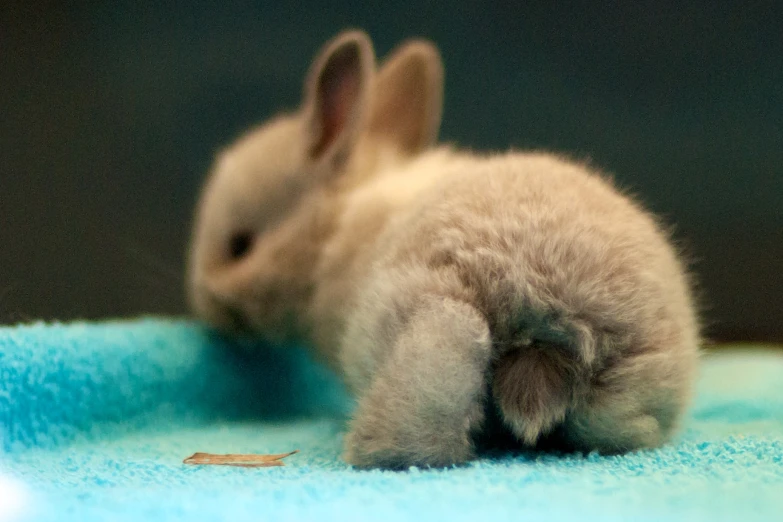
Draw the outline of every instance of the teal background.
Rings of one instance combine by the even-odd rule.
[[[724,340],[783,339],[783,68],[783,7],[780,2],[605,2],[576,6],[546,2],[336,2],[168,2],[153,6],[138,2],[24,2],[11,0],[0,9],[0,322],[12,323],[38,317],[63,319],[183,312],[181,269],[194,201],[213,152],[250,124],[297,103],[305,70],[318,47],[342,28],[356,25],[369,31],[381,56],[406,36],[426,36],[440,45],[448,72],[442,139],[477,148],[546,147],[594,160],[677,228],[677,237],[695,257],[711,337]]]

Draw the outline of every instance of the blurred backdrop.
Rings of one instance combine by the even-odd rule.
[[[34,319],[95,318],[153,313],[184,313],[182,267],[194,201],[215,150],[248,126],[299,101],[302,78],[315,51],[329,38],[348,25],[367,29],[382,56],[404,37],[425,36],[439,44],[446,64],[446,103],[441,138],[475,148],[546,147],[593,159],[677,227],[677,237],[695,257],[711,337],[721,340],[783,340],[783,10],[780,2],[739,3],[678,1],[586,3],[581,7],[552,2],[400,1],[383,4],[353,0],[326,5],[322,2],[240,2],[199,0],[150,3],[132,1],[70,2],[6,0],[0,14],[0,323]]]

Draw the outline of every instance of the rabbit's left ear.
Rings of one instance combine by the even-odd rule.
[[[309,159],[316,163],[328,163],[331,170],[339,169],[350,155],[364,127],[369,110],[375,65],[374,51],[370,39],[364,32],[353,30],[343,32],[325,45],[311,66],[305,85],[303,108],[309,144],[308,151]]]
[[[399,46],[383,64],[378,74],[369,130],[376,135],[391,141],[407,154],[414,155],[434,144],[437,139],[440,127],[443,107],[444,71],[441,56],[436,46],[427,40],[416,39],[405,42]]]

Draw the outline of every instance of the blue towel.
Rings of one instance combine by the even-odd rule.
[[[448,470],[410,469],[404,472],[354,471],[339,459],[344,422],[352,404],[334,378],[297,347],[271,350],[225,339],[196,324],[180,320],[142,319],[136,321],[0,328],[0,519],[78,521],[103,520],[253,520],[409,521],[418,520],[783,520],[783,352],[771,350],[727,351],[704,357],[695,404],[678,439],[664,448],[621,456],[528,454],[499,456]],[[286,459],[286,467],[251,469],[184,465],[181,460],[195,452],[228,453],[281,453],[295,449],[301,452]]]

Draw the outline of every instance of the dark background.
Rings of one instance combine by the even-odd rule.
[[[0,322],[185,312],[181,276],[193,204],[214,151],[249,125],[298,102],[303,75],[319,45],[347,26],[363,27],[370,33],[381,56],[406,36],[428,36],[441,47],[447,70],[443,139],[478,148],[546,147],[594,159],[677,227],[677,236],[696,257],[711,336],[721,340],[783,340],[783,10],[779,2],[646,2],[586,3],[583,7],[493,0],[489,2],[400,1],[381,6],[367,1],[343,1],[324,8],[321,2],[169,2],[156,8],[134,0],[79,3],[4,1],[0,23]]]

